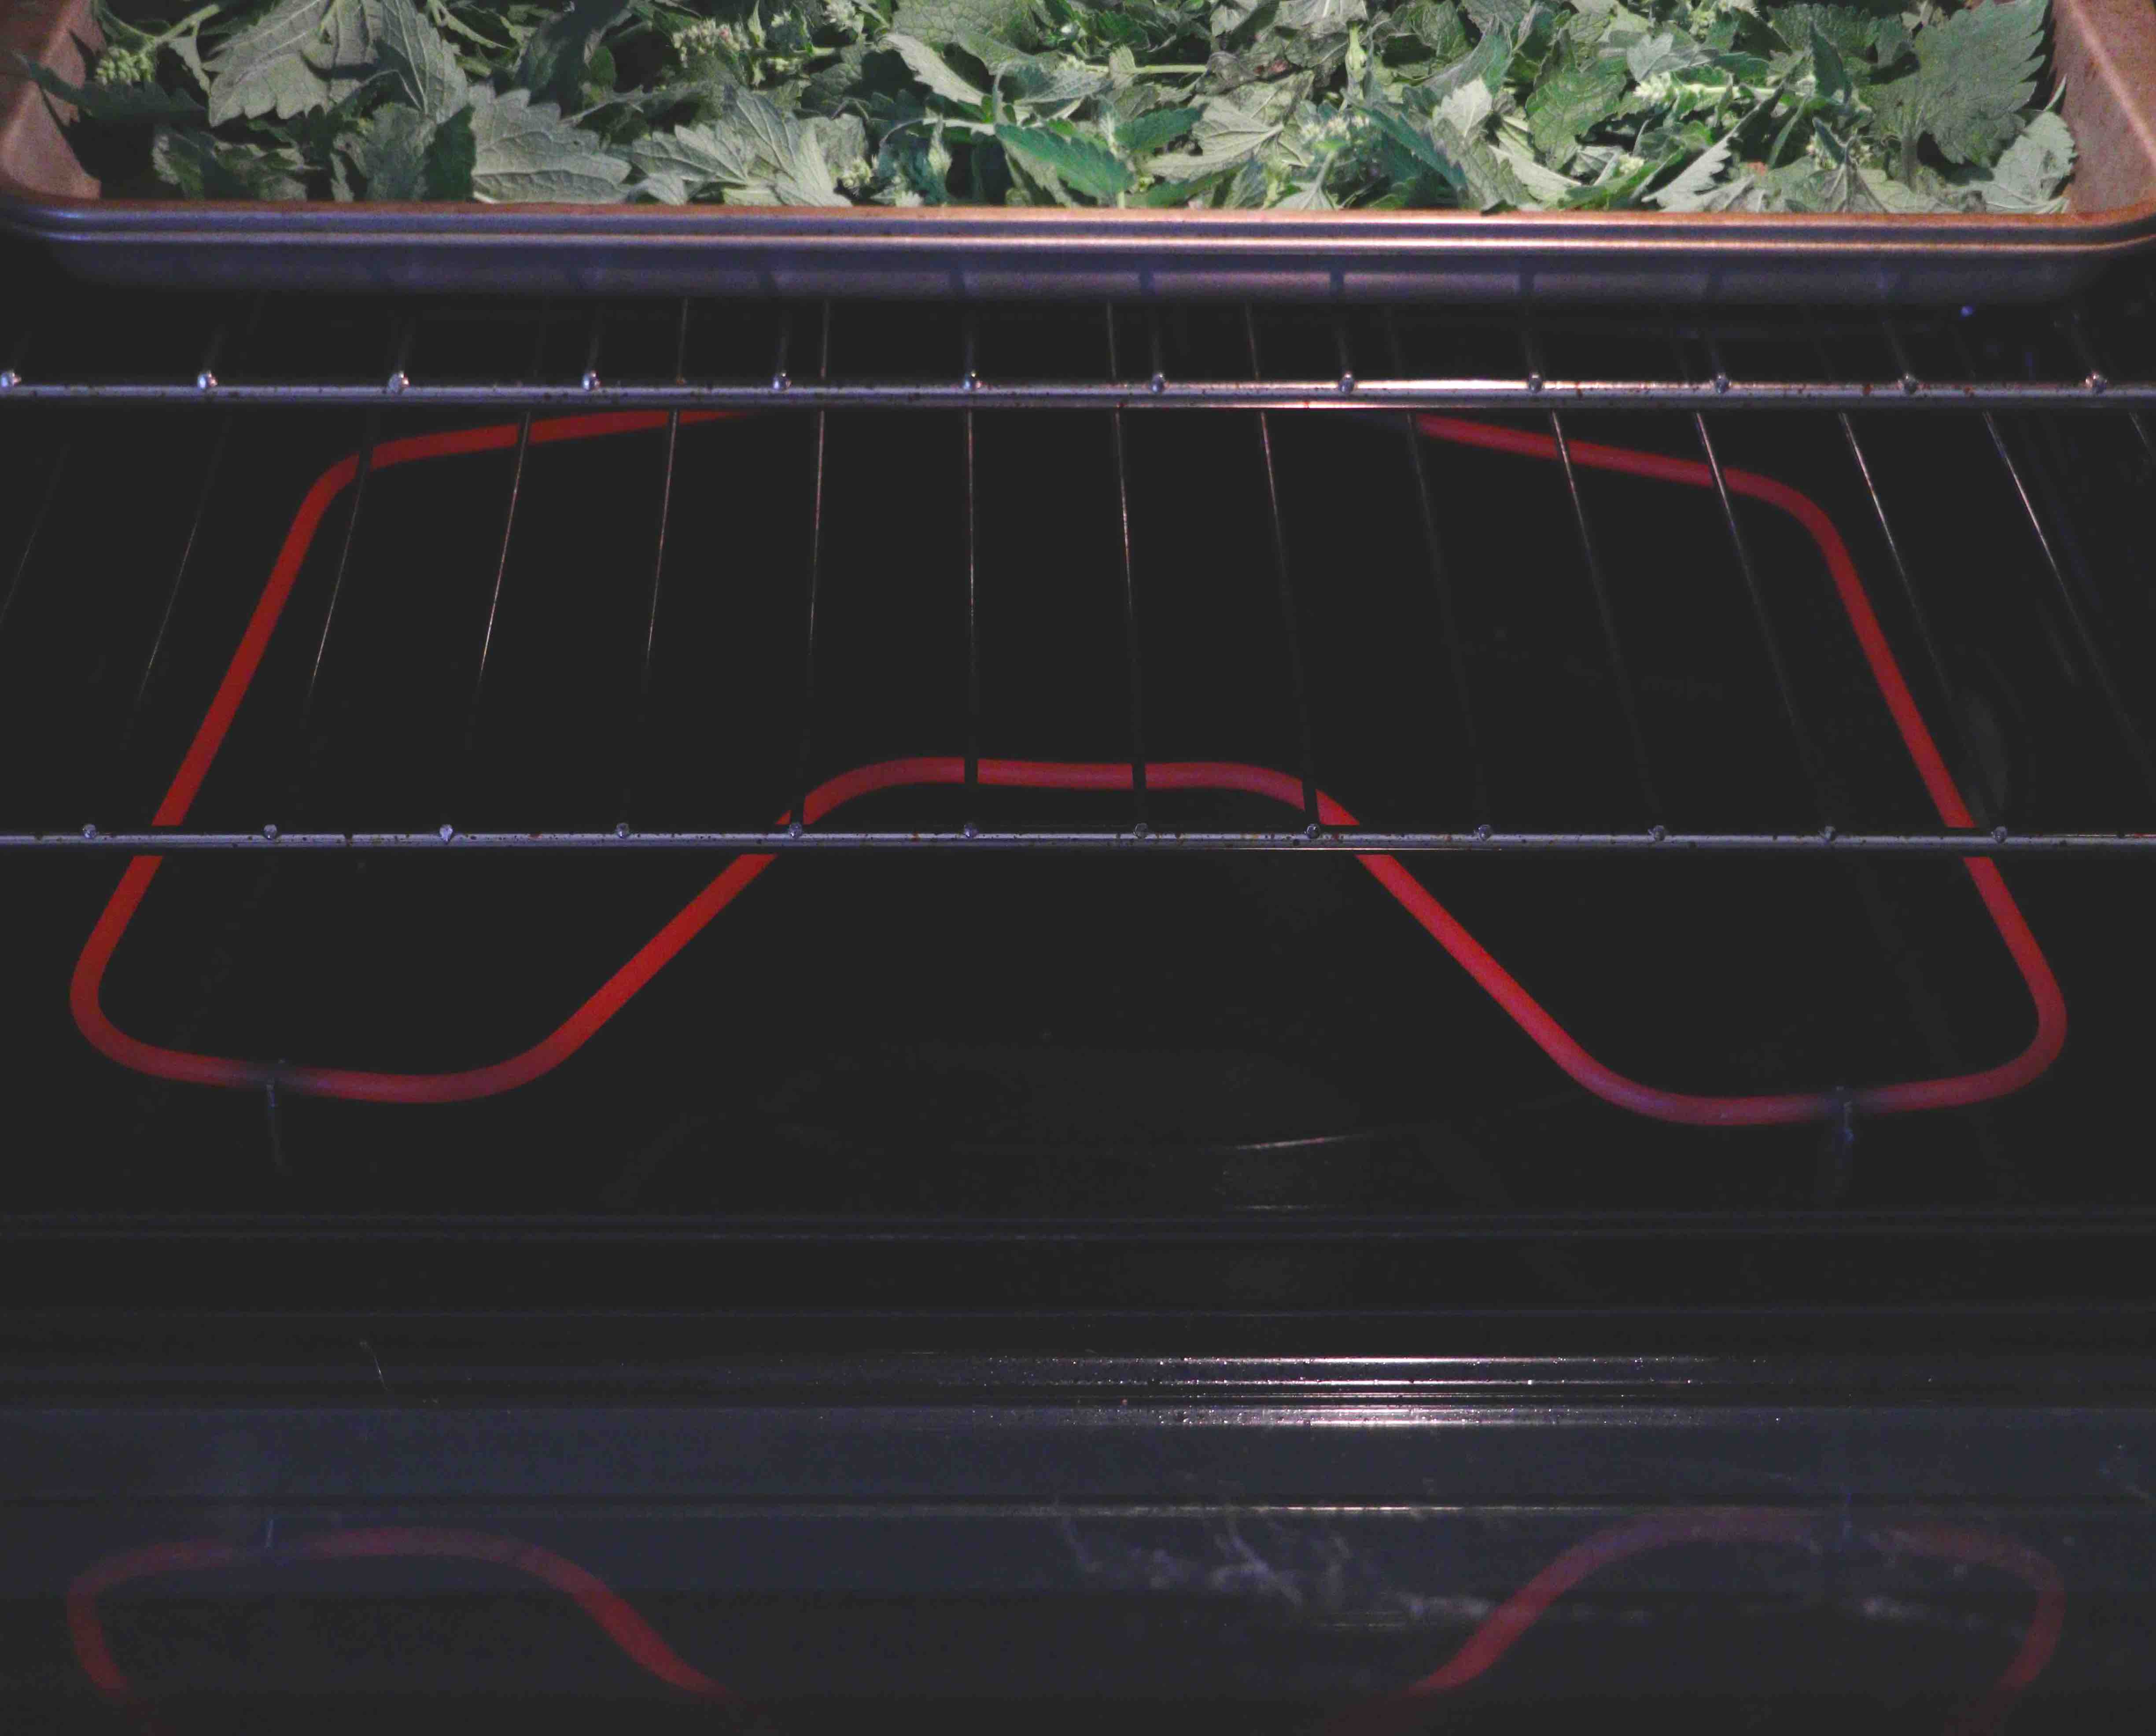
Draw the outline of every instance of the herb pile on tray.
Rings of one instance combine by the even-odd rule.
[[[69,136],[110,192],[284,199],[918,204],[1811,212],[2056,211],[2075,155],[2066,124],[2043,102],[2047,3],[1783,4],[1763,0],[294,0],[208,4],[176,20],[146,17],[143,0],[97,0],[105,46],[80,89],[43,66],[17,68],[79,112]]]

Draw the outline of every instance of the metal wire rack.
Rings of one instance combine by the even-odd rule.
[[[78,438],[105,412],[151,409],[203,416],[208,458],[135,695],[136,712],[152,685],[239,417],[305,410],[362,412],[344,482],[352,499],[315,668],[330,645],[354,535],[393,414],[481,410],[516,416],[501,563],[516,527],[527,453],[550,417],[662,417],[665,438],[641,694],[649,702],[680,433],[686,420],[756,412],[806,418],[813,427],[798,797],[781,822],[762,827],[467,827],[449,822],[399,828],[209,828],[97,814],[74,826],[0,829],[0,853],[64,855],[346,853],[1250,852],[1686,856],[2134,856],[2156,851],[2156,832],[1979,824],[1922,829],[1811,823],[1767,829],[1509,829],[1486,823],[1380,828],[1343,822],[1320,795],[1271,418],[1312,411],[1396,425],[1416,447],[1419,417],[1464,411],[1522,418],[1554,443],[1642,796],[1643,817],[1656,812],[1656,786],[1572,428],[1582,415],[1682,416],[1716,499],[1795,750],[1818,791],[1822,768],[1758,581],[1720,444],[1723,417],[1743,412],[1833,417],[1884,545],[1926,665],[1948,684],[1890,499],[1872,460],[1885,417],[1974,419],[1985,429],[1999,486],[2020,504],[2089,679],[2144,787],[2156,796],[2156,764],[2112,665],[2053,483],[2030,455],[2030,431],[2061,415],[2126,429],[2152,455],[2156,379],[2115,371],[2082,306],[2051,316],[2016,379],[1986,371],[1968,340],[1974,309],[1854,321],[1812,313],[1659,322],[1666,366],[1659,375],[1623,372],[1644,325],[1638,318],[1302,313],[1291,335],[1299,357],[1330,350],[1330,376],[1267,371],[1268,330],[1252,309],[1205,315],[1238,335],[1247,377],[1192,374],[1169,361],[1159,311],[1057,315],[1065,329],[1091,328],[1103,366],[1100,379],[983,372],[979,313],[960,315],[956,363],[943,377],[877,377],[834,367],[834,346],[863,315],[845,305],[761,310],[769,365],[761,376],[696,375],[690,366],[692,330],[757,323],[685,301],[626,316],[664,340],[613,362],[624,316],[619,308],[494,311],[495,325],[536,335],[521,378],[459,378],[472,310],[389,305],[371,311],[387,367],[371,381],[295,367],[249,372],[265,305],[200,309],[194,363],[115,372],[111,354],[80,340],[84,315],[30,324],[13,338],[0,380],[0,417],[28,450],[41,417],[58,419],[35,508],[18,525],[0,606],[1,638]],[[969,793],[982,782],[975,422],[987,412],[1085,411],[1101,418],[1116,468],[1129,703],[1128,818],[1119,826],[891,830],[802,821],[818,701],[818,599],[827,503],[823,466],[830,417],[861,412],[954,413],[963,420],[967,720],[962,782]],[[1255,420],[1299,753],[1300,823],[1264,829],[1176,829],[1148,823],[1145,708],[1132,553],[1127,418],[1151,411],[1238,412]],[[1444,647],[1469,745],[1477,730],[1451,623],[1452,586],[1424,453],[1414,469],[1429,569],[1448,628]],[[1521,361],[1512,375],[1417,366],[1432,335]],[[1815,358],[1817,375],[1746,373],[1731,356],[1763,345]],[[502,578],[498,570],[470,709],[475,717],[487,676]],[[1605,374],[1550,366],[1553,343],[1595,361],[1614,334]],[[583,363],[569,377],[548,377],[567,331]],[[434,374],[413,361],[447,332],[449,354]],[[1914,356],[1920,347],[1955,367],[1927,373]],[[1860,349],[1886,365],[1865,373],[1846,365]]]

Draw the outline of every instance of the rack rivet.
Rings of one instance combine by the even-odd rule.
[[[273,823],[264,825],[263,830],[265,838],[273,842],[280,837],[280,828]]]
[[[454,837],[454,828],[448,823],[444,823],[439,829],[439,836],[443,842],[448,842]]]
[[[2006,842],[2010,835],[2008,827],[2000,824],[1994,828],[1991,834],[1994,842],[2003,844]]]
[[[969,393],[977,392],[980,389],[981,382],[978,374],[968,370],[963,376],[962,382],[963,390]]]
[[[408,375],[401,369],[389,375],[385,387],[386,391],[392,394],[402,393],[409,384]]]
[[[977,839],[979,835],[979,828],[975,822],[968,821],[962,827],[962,835],[968,839]]]
[[[1537,372],[1531,372],[1527,377],[1526,383],[1527,391],[1531,393],[1538,393],[1543,391],[1544,384],[1543,376]]]
[[[218,383],[213,373],[206,369],[198,372],[195,382],[197,388],[206,392],[215,389]]]
[[[0,390],[12,389],[19,384],[19,376],[14,369],[0,370]]]
[[[601,383],[599,376],[595,371],[588,370],[582,375],[580,383],[583,390],[588,392],[597,390]]]
[[[1668,836],[1666,828],[1659,823],[1650,827],[1649,837],[1652,842],[1658,844],[1665,842]]]
[[[1905,396],[1913,397],[1917,395],[1920,388],[1920,382],[1912,373],[1905,373],[1902,377],[1900,382],[1901,388]]]
[[[1135,822],[1132,829],[1132,836],[1134,839],[1143,840],[1151,836],[1150,828],[1146,822],[1141,821]]]
[[[2084,382],[2087,390],[2095,394],[2102,394],[2107,391],[2110,383],[2107,376],[2100,371],[2092,371]]]
[[[775,392],[784,392],[789,389],[792,383],[788,374],[783,371],[773,373],[771,382],[771,388]]]
[[[1477,827],[1473,836],[1478,843],[1487,843],[1492,836],[1492,827],[1486,822]]]
[[[788,827],[788,836],[797,838],[803,835],[803,828],[802,822],[798,819],[791,822]]]
[[[1351,393],[1355,391],[1357,385],[1356,376],[1351,372],[1342,372],[1338,382],[1338,390],[1342,393]]]
[[[1731,380],[1726,372],[1717,371],[1712,379],[1713,388],[1717,395],[1725,395],[1731,390]]]
[[[1838,835],[1835,827],[1830,824],[1823,827],[1820,834],[1823,842],[1830,845]]]
[[[97,835],[97,827],[94,824],[86,824],[83,827],[81,835],[86,839],[94,839]]]
[[[618,822],[615,831],[615,835],[618,839],[626,839],[629,835],[629,827],[625,822]]]
[[[1157,371],[1151,376],[1147,388],[1152,392],[1157,394],[1164,392],[1166,384],[1164,374]]]

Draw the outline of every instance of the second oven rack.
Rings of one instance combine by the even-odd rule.
[[[386,414],[479,408],[514,413],[514,466],[501,535],[505,564],[527,452],[553,417],[621,420],[640,412],[665,433],[661,503],[672,499],[684,422],[756,412],[805,418],[814,429],[798,798],[778,823],[760,827],[462,827],[454,817],[401,827],[141,824],[107,811],[66,826],[12,826],[0,807],[0,855],[571,853],[1355,853],[1402,855],[1701,857],[2138,857],[2156,851],[2156,830],[1817,823],[1761,829],[1628,827],[1369,827],[1343,821],[1320,796],[1272,428],[1275,415],[1317,410],[1399,428],[1412,448],[1443,411],[1531,416],[1562,471],[1607,660],[1650,816],[1655,784],[1580,470],[1594,463],[1567,424],[1580,413],[1683,416],[1710,481],[1798,759],[1820,793],[1819,757],[1764,599],[1718,439],[1722,417],[1736,412],[1832,417],[1891,559],[1892,579],[1939,691],[1951,686],[1871,453],[1876,415],[1980,422],[1997,466],[1994,481],[2018,502],[2086,672],[2151,802],[2156,804],[2156,762],[2102,639],[2058,491],[2038,474],[2023,430],[2058,412],[2125,428],[2155,455],[2156,379],[2114,376],[2093,315],[2078,305],[2053,316],[2043,350],[2024,346],[2022,380],[1985,371],[1966,335],[1974,310],[1859,318],[1810,313],[1661,320],[1671,366],[1660,376],[1552,372],[1544,358],[1552,342],[1592,356],[1598,332],[1636,336],[1654,322],[1604,315],[1322,313],[1300,318],[1299,357],[1328,348],[1338,370],[1329,377],[1267,371],[1264,349],[1281,317],[1248,308],[1212,315],[1236,328],[1249,377],[1189,377],[1168,364],[1161,311],[1056,314],[1072,324],[1097,320],[1105,376],[1096,381],[998,376],[979,367],[980,314],[963,315],[956,368],[942,379],[855,378],[832,367],[834,327],[854,316],[829,305],[775,310],[767,379],[693,377],[687,366],[692,325],[722,316],[686,300],[672,305],[674,378],[608,377],[608,308],[512,310],[497,318],[536,323],[542,345],[522,380],[469,380],[411,368],[415,341],[472,317],[452,305],[380,309],[388,370],[373,383],[291,371],[253,378],[226,366],[263,320],[261,300],[210,307],[194,372],[100,374],[89,352],[30,321],[14,334],[0,378],[0,421],[25,434],[51,416],[153,407],[213,417],[192,524],[202,525],[238,419],[313,408],[365,412],[346,484],[353,499],[321,638],[326,646]],[[828,418],[861,410],[956,414],[964,424],[967,743],[959,773],[927,779],[977,789],[981,779],[975,456],[976,417],[993,412],[1083,412],[1099,417],[1115,458],[1130,709],[1127,817],[1116,824],[1018,828],[970,824],[906,830],[800,820],[809,796]],[[1300,744],[1297,818],[1278,827],[1178,827],[1151,822],[1125,416],[1159,410],[1235,412],[1257,422],[1279,609]],[[39,509],[23,522],[0,597],[2,639],[71,448],[55,442]],[[1521,358],[1516,376],[1419,366],[1432,330]],[[1414,464],[1430,579],[1449,623],[1451,587],[1424,451]],[[1818,376],[1738,369],[1731,352],[1767,342],[1809,353]],[[136,693],[146,694],[187,581],[193,535],[182,548]],[[567,382],[543,377],[547,332],[582,329],[583,371]],[[1457,639],[1444,647],[1467,743],[1476,733]],[[667,534],[662,504],[652,566],[654,635]],[[1958,357],[1957,374],[1920,373],[1915,350]],[[1858,347],[1888,364],[1868,373],[1845,366]]]

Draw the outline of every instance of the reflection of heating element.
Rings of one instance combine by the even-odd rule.
[[[552,1551],[514,1538],[466,1531],[398,1527],[330,1531],[259,1551],[209,1539],[155,1544],[109,1557],[76,1576],[68,1590],[67,1611],[70,1639],[83,1672],[100,1695],[116,1707],[136,1704],[137,1692],[113,1653],[98,1606],[100,1596],[113,1587],[143,1580],[231,1569],[258,1562],[323,1562],[389,1559],[447,1559],[494,1564],[514,1570],[569,1598],[625,1657],[660,1682],[701,1699],[732,1699],[728,1691],[684,1662],[621,1595],[590,1572]]]
[[[1755,1125],[1970,1105],[2007,1095],[2040,1075],[2058,1054],[2065,1037],[2065,1003],[2049,964],[1992,862],[1972,856],[1964,864],[2035,1004],[2037,1031],[2018,1057],[1979,1072],[1838,1092],[1723,1096],[1679,1093],[1637,1083],[1608,1068],[1578,1042],[1388,851],[1357,850],[1360,862],[1551,1058],[1578,1083],[1609,1103],[1655,1119],[1702,1125]],[[81,952],[70,989],[74,1020],[90,1042],[113,1059],[146,1074],[190,1083],[402,1104],[447,1103],[495,1095],[541,1078],[568,1058],[619,1011],[802,832],[788,814],[770,837],[723,870],[587,1000],[536,1044],[499,1062],[451,1073],[401,1073],[240,1059],[162,1047],[123,1032],[103,1012],[99,993],[106,967],[140,906],[162,858],[136,857]],[[1766,476],[1620,448],[1573,442],[1439,416],[1421,416],[1417,426],[1430,438],[1720,492],[1775,505],[1804,528],[1822,558],[1878,692],[1944,826],[1965,830],[1974,823],[1904,680],[1843,540],[1830,517],[1806,494]],[[863,794],[914,786],[948,785],[1097,792],[1135,790],[1240,791],[1303,809],[1317,827],[1353,833],[1356,817],[1306,777],[1225,762],[1093,765],[918,757],[860,766],[804,793],[801,817],[812,826]],[[326,511],[361,473],[356,456],[326,470],[305,497],[226,673],[152,821],[155,827],[182,827],[257,673]],[[389,443],[371,454],[374,468],[517,446],[519,428],[506,424]],[[531,423],[522,438],[533,444],[564,442],[664,426],[663,414],[634,412]],[[1173,832],[1126,839],[1130,848],[1162,851],[1235,841]],[[603,840],[531,834],[502,844],[603,844]],[[861,847],[901,848],[919,836],[863,835]],[[1076,846],[1081,837],[1017,836],[1004,842]],[[615,835],[621,847],[654,842],[622,828]]]
[[[259,1562],[326,1562],[392,1558],[451,1559],[499,1564],[567,1596],[628,1658],[659,1682],[696,1698],[723,1702],[735,1695],[680,1658],[636,1611],[602,1580],[553,1552],[516,1539],[480,1533],[399,1527],[330,1531],[259,1552],[213,1539],[155,1544],[107,1558],[76,1576],[68,1594],[68,1624],[77,1660],[98,1692],[116,1707],[136,1704],[137,1692],[114,1656],[97,1602],[112,1587],[146,1579],[233,1569]],[[1707,1543],[1815,1547],[1820,1538],[1817,1517],[1799,1511],[1702,1509],[1652,1514],[1600,1531],[1568,1549],[1497,1606],[1443,1667],[1391,1698],[1346,1712],[1327,1726],[1328,1736],[1406,1736],[1429,1718],[1430,1700],[1472,1683],[1493,1668],[1563,1595],[1602,1569],[1648,1551]],[[1920,1520],[1882,1526],[1868,1538],[1880,1549],[2002,1571],[2025,1581],[2037,1602],[2015,1656],[1965,1722],[1967,1728],[1994,1732],[2050,1662],[2065,1622],[2065,1587],[2056,1567],[2041,1554],[1995,1534]]]

